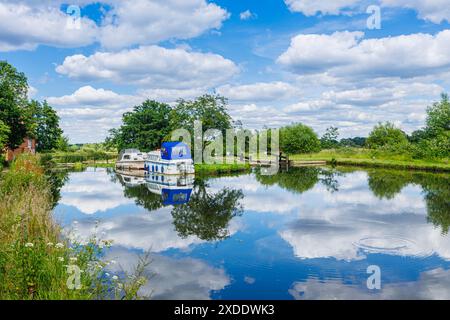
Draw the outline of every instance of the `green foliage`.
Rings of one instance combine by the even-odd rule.
[[[14,149],[20,145],[27,134],[31,126],[31,120],[26,111],[27,105],[27,95],[28,87],[27,80],[24,74],[19,72],[11,65],[4,61],[0,61],[0,120],[3,124],[8,126],[10,130],[7,134],[6,144],[9,148]]]
[[[138,277],[119,276],[113,279],[106,277],[104,271],[109,262],[102,259],[104,248],[108,248],[111,243],[106,240],[100,240],[94,237],[84,245],[62,237],[60,228],[53,219],[52,212],[54,197],[52,193],[52,185],[54,181],[46,177],[39,158],[31,155],[21,155],[16,159],[0,184],[0,197],[2,201],[0,208],[0,300],[6,299],[19,300],[48,300],[73,299],[77,300],[92,299],[138,299],[137,291],[146,281],[139,273],[139,266],[137,267]],[[68,286],[69,280],[68,266],[76,266],[81,270],[80,277],[80,290],[74,290]]]
[[[363,137],[356,137],[352,138],[345,138],[341,139],[339,145],[342,147],[363,147],[366,145],[366,141],[367,139]]]
[[[10,128],[1,120],[0,121],[0,152],[1,152],[6,144],[7,143],[10,132]]]
[[[330,126],[332,127],[327,128],[325,133],[322,137],[321,140],[321,147],[324,149],[328,149],[337,147],[339,143],[337,140],[339,136],[338,128],[336,127]]]
[[[229,235],[228,226],[232,218],[242,214],[243,208],[240,201],[243,197],[243,191],[225,188],[215,193],[210,193],[206,191],[206,186],[204,181],[197,181],[195,188],[188,203],[174,207],[172,211],[173,223],[180,237],[185,238],[192,235],[196,235],[199,239],[207,241],[214,241],[226,239]]]
[[[400,129],[396,128],[394,124],[390,122],[380,123],[374,127],[368,138],[366,143],[369,148],[374,149],[386,146],[395,146],[405,144],[407,144],[407,138],[404,132]]]
[[[34,129],[32,134],[37,140],[37,151],[40,152],[49,151],[54,149],[58,149],[60,145],[61,139],[63,139],[63,132],[59,125],[59,121],[60,119],[55,110],[45,101],[43,103],[33,100],[29,104],[29,108],[32,115],[33,120],[34,124],[33,125]]]
[[[426,122],[427,126],[426,130],[431,137],[435,137],[450,131],[450,102],[447,94],[442,94],[442,100],[433,104],[433,105],[427,108],[427,117]]]
[[[232,128],[232,121],[230,116],[227,112],[227,99],[218,95],[204,95],[192,101],[183,100],[179,100],[177,104],[172,111],[171,122],[171,128],[176,129],[187,129],[193,138],[194,121],[201,121],[202,125],[202,131],[203,135],[208,129],[216,129],[222,132],[224,137],[226,129]],[[211,137],[205,137],[206,140]]]
[[[289,154],[318,152],[320,149],[320,141],[317,136],[313,129],[305,125],[299,123],[284,127],[280,129],[280,146],[282,151]]]
[[[160,147],[162,140],[171,133],[170,121],[171,107],[166,104],[148,100],[137,106],[135,106],[133,112],[128,112],[123,115],[123,124],[120,128],[111,130],[109,138],[107,140],[107,145],[112,146],[116,146],[119,150],[129,148],[136,148],[142,151],[149,151]]]

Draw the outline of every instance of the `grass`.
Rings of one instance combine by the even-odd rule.
[[[3,174],[0,183],[0,196],[2,200],[0,207],[0,299],[15,300],[21,300],[74,299],[78,300],[93,299],[138,299],[139,288],[147,281],[141,277],[133,278],[126,275],[112,279],[105,276],[108,262],[101,259],[104,250],[112,244],[108,241],[99,239],[94,236],[84,243],[70,240],[70,237],[63,237],[61,227],[53,221],[52,212],[53,202],[49,182],[41,165],[38,157],[30,155],[22,155],[11,165],[9,170]]]
[[[252,167],[248,164],[242,164],[236,163],[234,164],[196,164],[195,167],[196,173],[200,174],[201,175],[214,175],[225,174],[245,172],[250,172]]]
[[[372,150],[360,148],[343,148],[339,149],[335,149],[323,150],[317,153],[296,155],[290,155],[289,160],[324,160],[331,164],[344,165],[353,165],[367,167],[377,167],[401,169],[412,169],[432,171],[450,172],[450,168],[449,159],[432,159],[428,160],[414,159],[411,156],[403,154],[390,153],[383,151]]]

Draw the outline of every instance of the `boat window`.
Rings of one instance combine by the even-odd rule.
[[[184,157],[187,153],[185,147],[174,147],[172,151],[172,154],[177,156],[180,157]]]
[[[130,160],[130,155],[124,155],[123,159],[126,160]]]

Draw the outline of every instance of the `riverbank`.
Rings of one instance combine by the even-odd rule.
[[[100,240],[94,237],[81,243],[70,239],[70,235],[64,235],[62,229],[53,219],[52,212],[55,202],[52,192],[51,179],[46,175],[45,170],[40,163],[40,158],[32,155],[22,155],[11,165],[8,171],[3,174],[0,184],[0,196],[2,200],[0,207],[0,299],[25,300],[74,299],[79,300],[91,299],[126,298],[137,298],[137,291],[141,285],[124,281],[119,277],[113,279],[105,276],[105,271],[109,262],[100,260],[104,248],[109,246],[110,242],[106,240]],[[139,284],[145,281],[141,278]]]
[[[223,174],[242,173],[251,171],[251,166],[248,164],[244,164],[237,163],[233,164],[195,164],[195,168],[196,174],[205,175],[218,175]]]
[[[317,153],[309,154],[293,155],[289,156],[289,160],[300,161],[325,161],[329,164],[365,167],[384,168],[388,168],[406,170],[419,170],[435,172],[450,172],[450,164],[448,159],[423,160],[413,159],[406,155],[382,153],[382,152],[359,148],[343,148],[339,149],[323,150]]]

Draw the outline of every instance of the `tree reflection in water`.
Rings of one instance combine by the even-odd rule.
[[[240,201],[244,196],[242,190],[224,188],[216,193],[208,192],[206,180],[196,179],[194,188],[189,202],[178,206],[175,206],[172,211],[173,221],[175,228],[179,235],[183,238],[194,235],[203,240],[212,241],[223,240],[229,236],[228,226],[231,219],[242,214],[243,207]]]
[[[426,203],[428,216],[428,221],[437,227],[442,229],[443,234],[447,234],[450,227],[450,176],[446,174],[407,171],[385,170],[378,169],[376,170],[368,170],[369,180],[369,186],[372,192],[379,198],[394,199],[396,195],[400,193],[404,187],[411,184],[421,186],[424,194],[424,199]]]

